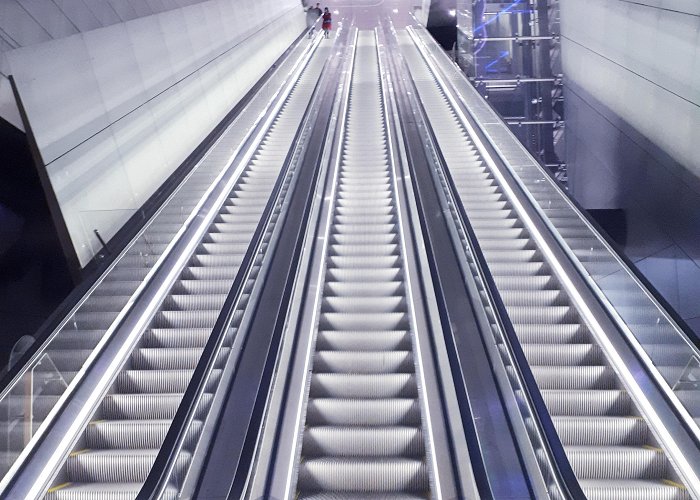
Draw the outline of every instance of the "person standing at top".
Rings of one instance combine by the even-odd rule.
[[[329,38],[329,34],[331,30],[332,24],[331,14],[327,6],[324,10],[322,17],[323,18],[322,27],[324,34],[324,38]]]
[[[321,8],[318,2],[315,7],[311,6],[307,9],[306,14],[306,19],[307,27],[309,30],[308,34],[310,39],[314,33],[314,26],[316,21],[322,14]]]

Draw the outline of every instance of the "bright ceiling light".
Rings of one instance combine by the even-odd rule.
[[[453,17],[457,16],[456,15],[456,10],[454,9],[450,9],[449,11],[449,15]]]
[[[393,10],[393,14],[394,12],[395,14],[398,13],[398,9],[394,8]]]

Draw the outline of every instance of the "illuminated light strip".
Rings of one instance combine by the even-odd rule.
[[[335,194],[338,186],[338,179],[343,152],[342,143],[345,135],[346,123],[345,117],[349,106],[349,90],[348,97],[343,104],[342,112],[337,115],[342,118],[340,130],[336,137],[340,138],[341,143],[336,152],[331,192],[329,197],[330,205],[326,217],[324,235],[316,238],[322,242],[320,269],[316,285],[317,295],[314,302],[312,319],[310,323],[312,331],[309,336],[309,342],[304,360],[304,370],[305,376],[301,385],[302,394],[299,399],[294,426],[295,432],[303,431],[302,427],[302,420],[305,416],[303,411],[307,401],[306,394],[307,382],[310,376],[313,353],[320,310],[327,258],[327,250],[329,239],[329,235],[335,210],[337,198]],[[292,465],[288,471],[285,486],[284,498],[293,498],[292,489],[295,484],[294,478],[297,450],[300,444],[300,439],[295,439],[288,463]],[[349,45],[352,49],[350,59],[346,70],[348,74],[348,87],[350,86],[353,76],[357,43],[359,32],[356,28],[354,40]],[[343,94],[339,94],[341,99]]]
[[[45,485],[53,476],[55,471],[64,460],[65,450],[72,447],[76,434],[80,432],[115,377],[127,356],[131,353],[143,330],[146,326],[186,264],[214,219],[252,157],[316,49],[321,41],[319,37],[312,45],[305,49],[305,53],[290,70],[288,84],[284,86],[269,100],[271,104],[278,95],[285,95],[285,99],[279,99],[270,111],[269,106],[259,117],[256,123],[266,116],[266,120],[220,194],[212,205],[211,211],[201,219],[192,237],[166,276],[162,284],[154,294],[145,311],[131,330],[119,350],[95,385],[89,398],[85,400],[73,423],[66,432],[56,448],[51,453],[51,457],[28,493],[28,498],[37,498],[41,496]],[[79,387],[96,358],[103,354],[102,349],[117,328],[114,323],[109,331],[111,335],[105,335],[93,351],[66,391],[61,396],[31,440],[29,445],[24,448],[0,483],[0,492],[4,492],[11,478],[14,478],[31,453],[41,444],[40,440]],[[229,170],[227,166],[212,184],[198,205],[200,209]],[[175,245],[190,226],[183,225],[170,245]],[[193,221],[201,215],[193,211],[187,221]],[[137,298],[131,297],[129,304],[133,305]],[[145,281],[140,288],[147,286]]]
[[[700,428],[694,417],[680,400],[627,323],[597,282],[593,278],[570,248],[568,244],[559,234],[552,224],[552,235],[560,244],[563,250],[570,258],[571,264],[578,270],[580,274],[611,316],[647,369],[650,375],[655,381],[659,389],[664,393],[696,440],[700,442]],[[548,175],[544,173],[544,177],[566,203],[569,208],[585,225],[615,260],[627,277],[632,279],[659,313],[675,331],[676,335],[682,340],[690,352],[686,353],[690,361],[694,360],[700,362],[700,352],[696,346],[692,344],[668,313],[649,292],[639,280],[619,258],[616,253],[605,240],[599,237],[597,231],[590,223],[560,190],[560,189]],[[538,202],[532,196],[517,174],[513,173],[514,180],[523,190],[525,196],[531,203],[533,207],[541,216],[546,225],[551,225],[546,215],[541,213]],[[459,69],[451,64],[452,73],[460,77]],[[466,108],[470,108],[463,96],[459,94],[459,98]],[[538,163],[534,163],[535,168],[542,170]],[[487,131],[483,131],[486,136],[490,137]],[[431,52],[430,57],[436,59]],[[514,141],[518,140],[513,136]],[[509,133],[509,129],[504,129]]]
[[[569,295],[573,298],[579,310],[608,356],[612,359],[614,368],[638,403],[644,408],[645,415],[651,422],[653,428],[660,437],[667,450],[673,457],[673,461],[680,469],[684,478],[692,485],[691,491],[700,491],[699,471],[689,463],[650,402],[616,349],[609,340],[604,330],[566,273],[542,235],[499,169],[462,111],[450,89],[442,78],[435,66],[425,54],[427,49],[409,27],[407,31],[418,48],[436,80],[441,87],[458,117],[494,175],[498,178],[500,185],[533,236]]]

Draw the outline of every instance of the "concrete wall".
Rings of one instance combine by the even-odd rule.
[[[56,39],[13,49],[5,53],[5,69],[14,77],[43,161],[81,264],[86,265],[100,245],[92,231],[97,228],[105,239],[111,238],[284,51],[304,27],[304,15],[298,0],[261,0],[254,3],[241,0],[210,0],[141,17]]]
[[[626,253],[676,309],[696,330],[700,331],[700,178],[700,2],[693,0],[562,0],[561,5],[562,50],[566,82],[567,158],[571,193],[588,209],[623,209],[626,215],[627,237],[623,244]]]

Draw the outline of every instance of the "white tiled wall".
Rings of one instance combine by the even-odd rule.
[[[147,3],[109,0],[121,18],[130,16],[134,19],[93,30],[12,50],[6,53],[6,66],[15,79],[34,134],[81,263],[86,264],[96,252],[98,243],[92,230],[97,229],[108,240],[148,198],[250,88],[304,28],[304,15],[298,0],[260,0],[255,3],[239,0],[212,0],[205,2],[182,2],[190,5],[143,17],[146,7],[139,10],[134,6]],[[63,24],[57,23],[56,30],[69,30]],[[59,2],[67,11],[69,2]]]

